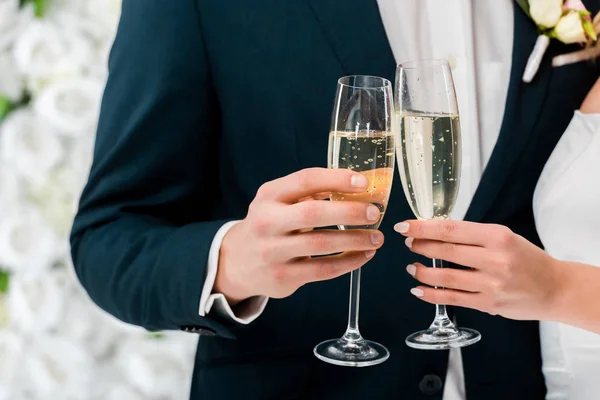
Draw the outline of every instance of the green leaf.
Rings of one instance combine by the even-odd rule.
[[[0,271],[0,294],[4,294],[8,292],[9,284],[9,280],[10,276],[8,272],[1,270]]]
[[[582,18],[587,16],[591,16],[591,12],[587,10],[577,10],[580,15]]]
[[[20,0],[20,6],[23,7],[28,3],[33,3],[34,13],[37,18],[41,18],[45,15],[46,9],[46,0]]]
[[[35,17],[36,16],[37,18],[41,18],[45,15],[46,7],[46,0],[33,0]]]
[[[529,1],[527,0],[516,0],[517,3],[526,14],[527,16],[531,18],[530,12]]]
[[[592,22],[586,19],[582,19],[582,25],[584,30],[589,38],[596,42],[597,39],[597,35],[595,31],[594,26]]]
[[[147,335],[149,339],[156,339],[154,340],[162,339],[165,337],[164,333],[163,333],[159,331],[149,331]]]
[[[1,121],[11,112],[13,108],[13,104],[10,99],[6,96],[0,94],[0,121]]]

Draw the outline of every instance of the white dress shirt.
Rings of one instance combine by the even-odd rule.
[[[598,160],[600,156],[600,114],[583,114],[576,112],[570,124],[547,162],[537,185],[533,204],[537,230],[547,252],[557,259],[600,266],[600,218],[596,210],[600,193],[600,177],[598,173]],[[547,400],[585,400],[598,398],[600,383],[598,376],[600,369],[600,335],[559,323],[541,321],[540,326],[540,335],[543,365],[542,369],[547,384]]]
[[[497,140],[503,117],[510,75],[513,41],[513,0],[480,1],[470,0],[378,0],[378,5],[389,42],[397,62],[435,58],[447,59],[452,67],[460,113],[463,143],[463,162],[460,192],[452,217],[461,220],[466,213]],[[202,317],[210,312],[216,312],[242,323],[249,323],[258,317],[266,305],[268,298],[255,298],[241,310],[233,312],[222,294],[211,294],[217,270],[219,249],[223,238],[232,224],[227,224],[215,235],[210,252],[206,279],[201,298],[199,312]],[[461,354],[459,350],[451,350],[444,395],[444,400],[466,400]]]

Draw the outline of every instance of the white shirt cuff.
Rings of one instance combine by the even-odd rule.
[[[212,293],[217,272],[219,261],[220,248],[224,237],[231,228],[241,221],[232,221],[223,225],[215,235],[210,248],[206,272],[205,282],[202,290],[199,307],[199,315],[203,317],[212,313],[216,314],[223,318],[227,318],[241,324],[249,324],[259,317],[264,310],[268,301],[268,297],[262,296],[253,297],[237,305],[234,313],[223,294],[217,293]]]

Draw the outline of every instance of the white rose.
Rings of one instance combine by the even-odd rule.
[[[100,23],[109,37],[112,37],[116,31],[121,11],[121,0],[90,0],[84,3],[86,12],[90,19],[94,19]]]
[[[8,215],[3,215],[0,221],[0,265],[4,266],[10,271],[21,274],[37,275],[49,269],[57,260],[59,255],[63,255],[67,240],[61,240],[42,217],[33,209],[23,207]]]
[[[21,398],[17,396],[14,397],[16,390],[19,369],[17,366],[22,365],[22,361],[27,355],[26,351],[27,347],[24,338],[14,332],[7,330],[2,330],[0,337],[0,399],[10,399]]]
[[[18,274],[13,274],[10,279],[10,288],[6,300],[7,314],[10,326],[24,333],[41,334],[58,326],[61,322],[65,306],[64,290],[65,286],[52,272],[38,276],[33,276]]]
[[[0,126],[0,156],[8,165],[12,167],[22,176],[32,179],[44,179],[46,174],[63,160],[64,152],[63,146],[57,132],[38,118],[34,113],[26,109],[20,109],[10,114]]]
[[[18,101],[22,98],[24,90],[24,81],[17,68],[11,54],[4,52],[4,53],[0,51],[0,95],[7,96],[10,100],[14,102]],[[1,5],[4,0],[0,0]]]
[[[554,30],[556,38],[566,44],[585,42],[587,38],[583,26],[580,14],[576,11],[570,11],[569,13],[560,19]]]
[[[88,350],[93,357],[100,359],[106,359],[118,344],[121,341],[126,337],[121,329],[115,329],[113,324],[109,322],[107,317],[89,299],[77,292],[68,297],[66,311],[57,329],[57,333],[61,336],[72,339]]]
[[[78,138],[73,144],[67,160],[68,167],[76,173],[77,177],[77,184],[78,186],[77,195],[79,195],[88,178],[93,159],[94,143],[95,136],[91,131],[86,137]]]
[[[550,29],[556,25],[562,14],[563,10],[562,11],[563,0],[529,0],[530,15],[536,23],[536,24]]]
[[[192,362],[181,354],[181,345],[165,339],[154,339],[141,338],[130,340],[122,345],[118,360],[119,369],[127,381],[143,394],[144,398],[187,398],[190,381]]]
[[[64,338],[47,335],[35,335],[30,354],[22,363],[24,367],[22,372],[29,377],[30,389],[38,399],[81,399],[87,397],[81,396],[87,393],[93,381],[93,375],[92,360],[83,347]]]
[[[62,26],[50,20],[37,20],[30,23],[26,29],[22,31],[15,43],[13,51],[16,60],[21,70],[28,78],[28,88],[35,94],[49,83],[53,81],[77,76],[85,72],[94,61],[92,45],[88,39],[78,31],[68,26]]]
[[[17,35],[20,21],[19,6],[19,0],[0,0],[0,51],[4,50],[7,47],[13,42]]]
[[[66,25],[73,28],[77,28],[96,41],[111,39],[115,34],[121,10],[121,0],[86,0],[85,2],[74,0],[61,0],[61,7],[56,9],[48,18],[54,20],[62,26]]]
[[[76,203],[75,198],[79,195],[80,185],[79,177],[77,171],[62,167],[51,172],[45,180],[37,180],[31,181],[27,187],[27,192],[29,200],[36,208],[40,214],[54,230],[58,234],[65,238],[68,236],[76,210]],[[66,247],[64,256],[68,256]]]
[[[20,193],[20,184],[14,169],[4,164],[0,163],[0,210],[2,210],[3,215],[10,215],[18,207],[21,200]]]
[[[121,400],[125,399],[130,400],[141,400],[148,399],[147,397],[143,397],[141,394],[130,387],[121,385],[110,387],[105,391],[99,399],[104,400]]]
[[[2,330],[8,327],[9,319],[8,312],[8,308],[6,304],[6,295],[2,293],[0,293],[0,330]]]
[[[35,111],[60,131],[71,136],[79,136],[87,134],[94,129],[97,121],[103,87],[103,83],[90,79],[76,78],[56,82],[49,85],[39,93],[34,106]]]

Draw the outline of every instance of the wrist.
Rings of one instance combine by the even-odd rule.
[[[219,252],[219,261],[215,281],[213,286],[212,293],[219,293],[224,295],[227,300],[228,304],[232,307],[253,296],[245,286],[243,281],[235,271],[235,266],[239,263],[235,258],[235,249],[240,247],[235,244],[240,243],[235,239],[239,236],[239,232],[241,228],[241,222],[231,228],[224,237]]]
[[[563,322],[566,316],[569,312],[569,293],[572,293],[573,289],[573,281],[572,276],[569,272],[569,266],[566,262],[550,257],[551,263],[550,261],[549,270],[552,277],[551,282],[552,282],[549,299],[547,306],[548,310],[547,315],[544,319],[552,321]]]

